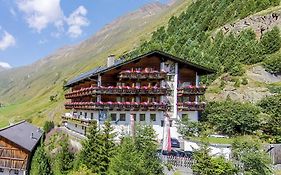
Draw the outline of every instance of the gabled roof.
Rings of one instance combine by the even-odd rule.
[[[158,50],[153,50],[155,51],[152,51],[129,60],[119,60],[112,65],[111,67],[99,67],[95,68],[88,72],[82,74],[67,82],[68,83],[64,86],[66,87],[70,87],[76,83],[80,83],[79,82],[89,78],[92,76],[94,76],[124,65],[135,61],[146,57],[157,56],[164,57],[175,61],[189,66],[190,67],[198,71],[199,75],[205,75],[214,73],[215,71],[211,69],[205,67],[191,62],[186,60],[187,59],[180,58],[169,54]]]
[[[25,121],[21,121],[21,122],[15,124],[4,128],[0,129],[0,137],[3,137],[8,140],[12,142],[30,152],[32,152],[35,147],[40,140],[41,136],[42,138],[43,131],[40,129]]]

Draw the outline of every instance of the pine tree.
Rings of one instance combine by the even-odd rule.
[[[100,144],[99,144],[101,136],[97,127],[97,123],[95,121],[94,124],[93,122],[89,128],[89,129],[87,137],[83,143],[83,148],[80,153],[80,163],[84,164],[84,165],[94,173],[99,171],[99,167],[100,155]]]
[[[154,129],[153,130],[152,126],[138,126],[136,130],[135,142],[136,148],[142,156],[144,159],[144,165],[146,168],[145,170],[146,174],[156,175],[159,174],[163,174],[163,168],[159,158],[156,153],[157,151],[157,142],[155,139],[156,137]]]
[[[100,143],[100,150],[99,154],[100,158],[99,165],[99,174],[103,174],[105,175],[108,169],[110,162],[110,158],[112,157],[115,150],[115,144],[113,141],[115,134],[113,133],[113,129],[109,121],[105,121],[103,129],[101,132]]]
[[[57,167],[61,174],[66,174],[72,169],[73,165],[74,156],[73,153],[70,152],[69,149],[68,137],[66,137],[62,140],[61,145],[61,149],[57,155],[57,160],[56,158],[57,166],[59,167]]]
[[[39,175],[37,174],[44,175],[52,175],[53,173],[51,167],[49,158],[45,150],[45,147],[43,143],[42,144],[42,145],[38,147],[36,151],[32,160],[31,167],[31,175]]]
[[[118,147],[116,151],[116,153],[111,159],[111,160],[108,172],[109,175],[146,175],[145,170],[146,168],[144,164],[144,159],[141,154],[137,150],[133,140],[131,137],[126,137],[124,138],[123,138],[121,143]]]
[[[274,27],[272,30],[264,34],[264,35],[261,39],[261,48],[265,54],[270,54],[274,53],[280,49],[281,45],[281,40],[280,31],[278,27]]]

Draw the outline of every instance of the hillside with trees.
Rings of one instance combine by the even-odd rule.
[[[208,77],[203,77],[203,82],[211,87],[218,82],[218,90],[211,89],[214,92],[223,90],[231,81],[234,88],[246,87],[253,82],[249,80],[248,69],[254,66],[262,66],[271,74],[280,74],[281,40],[279,27],[274,27],[258,37],[251,28],[235,33],[224,33],[220,28],[227,24],[279,5],[280,0],[250,0],[246,1],[236,0],[197,0],[187,7],[185,11],[178,16],[172,17],[167,24],[157,29],[147,41],[143,41],[140,45],[131,50],[124,56],[128,59],[154,49],[161,50],[211,68],[217,72],[213,75]],[[281,143],[281,125],[281,110],[280,82],[267,84],[257,83],[254,87],[263,86],[271,93],[266,97],[262,97],[254,103],[234,100],[229,97],[225,100],[209,101],[207,108],[203,113],[200,122],[184,121],[181,133],[188,138],[199,136],[203,138],[210,133],[214,133],[226,135],[233,139],[233,162],[220,158],[209,157],[209,150],[203,146],[194,154],[196,162],[192,168],[195,173],[204,175],[255,174],[270,175],[273,171],[268,157],[263,148],[263,143]],[[156,155],[157,145],[154,139],[154,133],[152,128],[146,126],[138,128],[135,137],[123,137],[120,144],[113,143],[114,135],[108,122],[101,131],[94,123],[90,128],[88,139],[84,141],[82,150],[74,156],[69,151],[67,144],[61,144],[55,155],[51,155],[43,152],[51,147],[42,144],[35,154],[32,170],[36,174],[42,167],[46,167],[46,173],[79,175],[86,174],[163,174],[163,166]],[[52,163],[48,162],[52,158],[56,160]],[[52,149],[47,152],[52,152]]]

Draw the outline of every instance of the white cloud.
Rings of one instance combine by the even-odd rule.
[[[71,37],[78,37],[83,33],[82,28],[84,26],[88,26],[90,21],[86,18],[87,10],[84,6],[80,6],[69,15],[69,17],[64,16],[63,10],[60,5],[60,0],[17,0],[17,6],[20,11],[24,13],[25,19],[30,28],[34,29],[39,33],[49,25],[54,25],[58,31],[52,32],[52,36],[60,36],[64,29],[64,25],[67,24],[68,30],[67,34]]]
[[[11,65],[7,64],[9,63],[4,62],[0,62],[0,67],[2,67],[6,69],[8,69],[12,68]]]
[[[83,6],[79,6],[66,20],[68,25],[69,25],[68,32],[69,36],[74,38],[80,36],[82,34],[82,30],[81,27],[90,25],[89,24],[89,22],[85,16],[87,15],[87,9]]]
[[[58,28],[58,29],[62,29],[63,21],[64,17],[63,12],[60,6],[60,0],[17,0],[17,5],[20,11],[24,12],[26,21],[28,23],[29,27],[34,29],[38,32],[40,32],[50,24],[52,24]]]
[[[0,50],[4,50],[8,48],[9,47],[14,46],[16,44],[16,40],[15,40],[14,36],[13,36],[9,33],[6,31],[4,31],[4,35],[0,38]]]

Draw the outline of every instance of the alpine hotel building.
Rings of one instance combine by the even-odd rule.
[[[188,116],[192,120],[198,120],[200,115],[200,111],[204,110],[206,103],[199,98],[204,94],[206,87],[200,85],[199,77],[205,75],[213,73],[212,70],[160,51],[153,51],[129,60],[115,60],[113,55],[109,56],[105,67],[98,67],[69,81],[65,86],[69,88],[69,92],[65,94],[65,98],[68,100],[65,104],[65,108],[70,111],[62,116],[64,125],[69,129],[84,135],[87,133],[87,127],[93,121],[97,121],[100,126],[105,119],[110,119],[116,131],[127,133],[130,131],[130,119],[132,115],[136,123],[145,124],[152,124],[158,136],[158,139],[162,139],[164,122],[165,117],[169,117],[170,123],[171,137],[178,138],[179,135],[176,128],[176,121]]]

